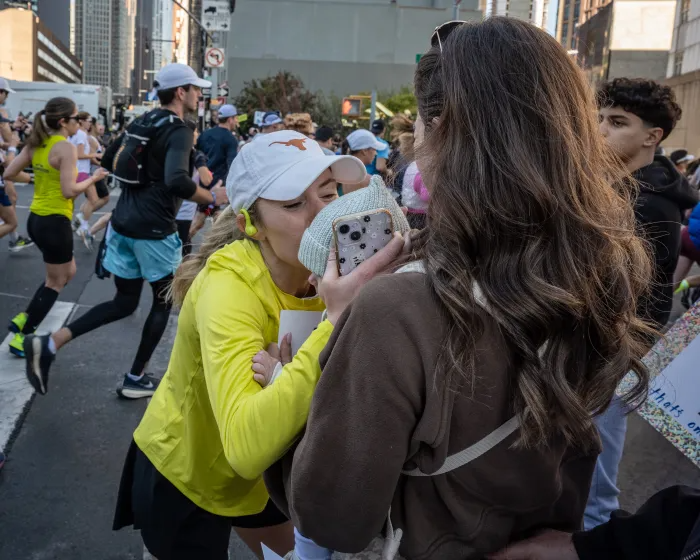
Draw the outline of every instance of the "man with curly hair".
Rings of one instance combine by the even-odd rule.
[[[601,133],[639,184],[639,194],[634,207],[639,234],[649,240],[654,264],[654,280],[647,297],[638,302],[638,314],[652,326],[661,330],[669,319],[673,301],[673,275],[678,261],[681,245],[681,223],[685,210],[692,208],[698,201],[698,193],[678,171],[672,162],[664,156],[655,154],[660,143],[668,137],[681,117],[682,111],[671,88],[650,80],[618,78],[601,85],[597,95]],[[590,529],[608,521],[612,512],[619,508],[618,498],[617,475],[626,433],[626,411],[618,399],[614,399],[608,410],[596,419],[604,449],[597,462],[584,519],[585,528]]]

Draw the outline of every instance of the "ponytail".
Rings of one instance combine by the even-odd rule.
[[[31,134],[25,143],[31,148],[35,149],[44,144],[51,135],[52,131],[57,131],[61,129],[60,121],[71,116],[76,109],[76,105],[71,99],[62,97],[57,97],[49,100],[44,109],[36,113]]]
[[[238,228],[236,222],[237,213],[229,205],[215,221],[200,247],[198,252],[191,254],[184,258],[176,273],[168,291],[167,297],[178,307],[182,306],[186,295],[196,277],[203,268],[211,255],[234,241],[245,239],[246,237]],[[248,211],[250,217],[254,224],[261,224],[255,210],[254,204]]]
[[[30,148],[35,149],[42,145],[49,137],[50,133],[45,123],[45,110],[42,110],[36,113],[31,133],[29,137],[26,141],[26,143]]]

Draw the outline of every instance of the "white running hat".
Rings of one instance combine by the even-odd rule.
[[[346,140],[347,140],[349,146],[352,151],[357,151],[372,148],[378,151],[384,150],[387,146],[378,140],[374,134],[368,130],[364,129],[358,129],[349,134]]]
[[[10,86],[8,80],[4,78],[0,77],[0,90],[2,90],[6,91],[10,93],[17,93]]]
[[[155,87],[157,91],[167,90],[187,85],[192,85],[202,88],[208,88],[212,86],[211,82],[200,78],[190,66],[180,63],[171,63],[159,70],[155,77]]]
[[[360,160],[352,156],[326,156],[317,142],[297,132],[286,130],[264,135],[261,139],[246,144],[234,160],[229,171],[226,184],[227,195],[232,208],[237,212],[241,209],[249,209],[258,198],[277,201],[293,200],[303,194],[324,171],[330,168],[334,178],[338,183],[355,184],[360,182],[366,177],[366,168]]]

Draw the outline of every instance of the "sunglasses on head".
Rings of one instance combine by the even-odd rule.
[[[443,50],[443,44],[447,38],[454,30],[467,22],[460,20],[454,20],[442,24],[436,27],[431,37],[431,46],[434,47],[439,46],[441,53]]]

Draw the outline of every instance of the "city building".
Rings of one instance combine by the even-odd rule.
[[[528,21],[541,28],[546,29],[548,24],[550,0],[481,0],[480,4],[480,8],[485,17],[494,16],[503,16],[512,17]]]
[[[66,46],[70,46],[70,0],[0,0],[0,10],[7,8],[19,8],[28,9],[32,11],[41,18],[43,24],[50,29],[54,36]]]
[[[672,43],[668,58],[666,72],[666,83],[674,89],[677,99],[683,110],[683,117],[671,135],[664,143],[665,148],[670,149],[685,148],[695,155],[700,155],[700,123],[696,117],[700,112],[700,0],[679,0],[676,7],[674,28]]]
[[[74,0],[73,29],[74,37],[73,41],[74,54],[83,61],[84,83],[111,87],[117,101],[126,101],[131,93],[131,78],[134,59],[136,0]]]
[[[629,76],[662,79],[666,76],[668,61],[668,53],[672,43],[676,5],[676,0],[614,0],[601,7],[593,8],[582,15],[582,24],[578,27],[576,48],[578,60],[593,85],[617,77]]]
[[[153,40],[150,47],[153,51],[153,70],[156,71],[169,63],[173,62],[174,50],[174,14],[175,4],[170,0],[154,0],[153,19]]]
[[[236,95],[246,81],[273,75],[282,70],[297,74],[311,91],[320,90],[342,96],[374,89],[387,91],[412,84],[417,57],[430,48],[430,38],[435,27],[453,18],[453,0],[365,0],[361,3],[330,0],[238,0],[225,46],[226,63],[229,70],[227,79],[232,95]],[[480,20],[479,0],[465,0],[461,3],[459,17],[465,20]],[[219,84],[223,81],[219,72]]]
[[[0,12],[0,37],[2,37],[2,47],[0,51],[0,76],[10,79],[25,81],[43,81],[59,83],[82,83],[81,61],[71,53],[68,47],[61,42],[33,11],[27,9],[7,8]]]
[[[154,0],[138,0],[135,22],[135,40],[133,72],[131,82],[132,104],[142,104],[152,87],[154,68],[154,54],[153,47],[155,39],[154,27],[155,23],[154,16]]]

